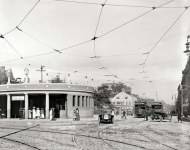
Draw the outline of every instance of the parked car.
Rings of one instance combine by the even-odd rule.
[[[103,109],[101,112],[101,113],[98,118],[99,124],[102,123],[107,123],[105,122],[109,123],[112,123],[113,125],[114,121],[114,115],[112,115],[112,110],[110,109]]]

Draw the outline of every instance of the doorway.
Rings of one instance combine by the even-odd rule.
[[[50,106],[49,104],[50,108],[48,109],[55,108],[55,118],[60,118],[61,114],[65,112],[66,112],[66,103],[67,99],[66,101],[67,94],[51,94],[49,98],[50,102]]]

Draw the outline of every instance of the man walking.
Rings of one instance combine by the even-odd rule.
[[[181,111],[178,107],[178,123],[180,120],[182,124],[181,112]]]

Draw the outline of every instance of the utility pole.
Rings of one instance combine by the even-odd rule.
[[[37,71],[41,71],[41,83],[43,83],[43,71],[47,71],[42,69],[46,66],[42,66],[42,64],[40,70],[35,70]]]

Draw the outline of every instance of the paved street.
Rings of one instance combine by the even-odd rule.
[[[97,118],[90,119],[83,119],[79,122],[70,120],[58,120],[54,121],[42,120],[13,120],[15,119],[7,120],[0,120],[0,149],[4,150],[15,149],[23,150],[30,149],[46,150],[44,149],[53,150],[73,150],[77,149],[100,150],[98,149],[105,150],[107,149],[112,150],[138,150],[145,149],[168,150],[173,149],[186,150],[190,150],[190,122],[177,123],[177,119],[174,115],[172,122],[157,122],[143,121],[143,118],[128,117],[127,120],[121,120],[118,115],[114,124],[98,124]]]

